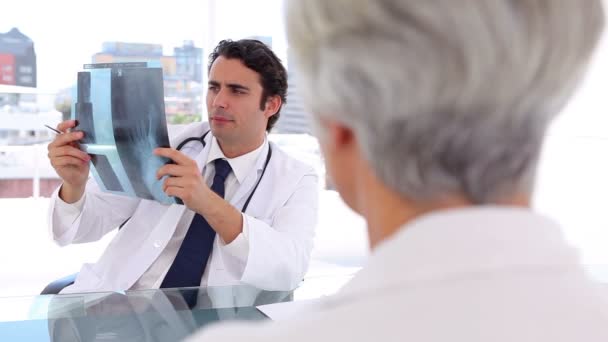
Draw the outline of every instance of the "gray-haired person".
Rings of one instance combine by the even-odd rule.
[[[603,28],[602,0],[292,0],[287,2],[288,39],[299,71],[299,89],[314,118],[329,173],[345,202],[367,220],[372,254],[365,267],[337,294],[323,301],[316,311],[300,315],[298,320],[254,326],[216,326],[195,337],[201,341],[521,341],[608,341],[608,293],[585,275],[576,251],[566,243],[559,225],[531,209],[536,167],[547,127],[567,101],[583,75]]]

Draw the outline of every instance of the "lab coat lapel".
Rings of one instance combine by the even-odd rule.
[[[189,156],[189,157],[194,159],[201,174],[204,174],[204,169],[206,165],[206,161],[207,161],[211,146],[211,144],[212,136],[210,132],[205,138],[205,147],[195,156]]]

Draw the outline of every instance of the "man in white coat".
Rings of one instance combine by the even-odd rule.
[[[174,164],[165,165],[158,170],[157,177],[168,176],[162,186],[166,194],[181,199],[185,205],[164,205],[154,201],[118,196],[102,192],[92,179],[88,180],[90,156],[73,146],[83,136],[74,120],[63,122],[57,127],[62,133],[49,146],[49,157],[52,165],[63,180],[63,184],[52,196],[50,208],[50,232],[59,245],[96,241],[125,222],[97,262],[83,265],[74,283],[61,292],[108,291],[136,289],[247,284],[265,290],[291,290],[302,280],[308,266],[317,217],[318,178],[312,167],[295,160],[269,141],[266,134],[277,120],[286,96],[287,82],[286,70],[271,49],[257,40],[221,41],[210,57],[207,102],[210,123],[195,123],[188,126],[172,142],[171,146],[180,148],[158,148],[154,154],[172,159]]]
[[[510,1],[459,0],[287,0],[288,39],[299,73],[298,78],[306,105],[313,112],[328,171],[345,202],[367,220],[372,254],[365,267],[337,294],[322,301],[316,312],[303,313],[297,320],[259,325],[216,325],[191,338],[196,341],[608,341],[608,291],[585,275],[576,250],[568,245],[558,224],[530,209],[536,166],[545,132],[552,119],[560,112],[585,70],[603,27],[602,0],[532,0]]]

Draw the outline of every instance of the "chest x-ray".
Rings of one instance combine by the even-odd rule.
[[[158,169],[170,160],[153,155],[153,150],[158,147],[169,147],[164,105],[163,78],[161,67],[148,62],[136,63],[110,63],[85,65],[84,71],[79,72],[76,90],[76,101],[72,106],[72,118],[79,121],[78,129],[82,130],[85,135],[81,142],[81,149],[91,155],[92,173],[102,191],[172,204],[175,203],[175,199],[166,195],[162,190],[162,180],[157,180],[155,176]]]

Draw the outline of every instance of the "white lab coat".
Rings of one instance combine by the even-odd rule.
[[[239,323],[216,325],[193,336],[187,341],[233,341],[246,340],[250,342],[290,341],[295,342],[326,341],[566,341],[608,342],[608,289],[589,278],[579,263],[577,252],[565,242],[558,226],[546,218],[523,209],[485,208],[447,211],[428,215],[406,226],[375,249],[367,265],[337,294],[327,299],[314,311],[300,314],[295,320],[254,325]]]
[[[248,229],[249,249],[246,266],[222,249],[217,235],[208,268],[207,286],[246,284],[267,290],[289,290],[295,288],[303,278],[308,266],[312,248],[318,209],[318,177],[312,167],[291,158],[271,142],[272,156],[262,179],[245,213]],[[154,262],[171,238],[178,222],[188,210],[184,205],[164,205],[157,202],[114,195],[101,192],[92,178],[87,185],[87,193],[82,212],[78,218],[66,232],[58,235],[54,232],[52,216],[57,198],[57,190],[52,197],[50,208],[50,229],[53,239],[60,245],[96,241],[131,217],[110,243],[97,263],[83,265],[73,285],[63,292],[108,291],[125,290],[130,288]],[[267,155],[267,149],[260,153],[254,170],[245,179],[230,202],[237,208],[242,208],[263,169]],[[209,130],[207,122],[188,125],[171,143],[173,147],[189,137],[199,137]],[[211,145],[209,133],[206,146],[195,159],[202,170]]]

